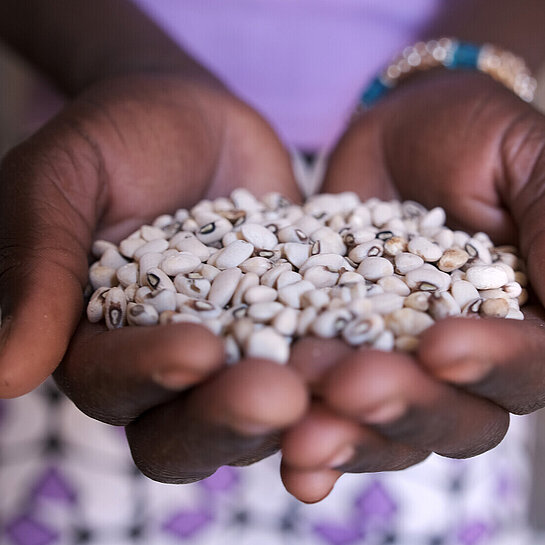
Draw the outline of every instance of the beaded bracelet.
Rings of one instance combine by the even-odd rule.
[[[407,47],[374,79],[360,97],[359,109],[367,109],[374,104],[405,79],[416,72],[442,66],[451,69],[471,69],[480,71],[487,74],[507,87],[523,100],[527,102],[532,102],[536,91],[537,83],[523,59],[510,52],[490,44],[478,45],[459,41],[452,38],[440,38],[442,39],[418,43],[412,46]]]

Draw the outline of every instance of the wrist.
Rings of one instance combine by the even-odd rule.
[[[224,84],[213,74],[180,49],[168,47],[166,51],[161,52],[154,48],[150,51],[118,51],[104,57],[100,55],[89,55],[89,62],[70,71],[71,75],[71,85],[78,93],[94,85],[115,79],[128,78],[143,79],[147,78],[151,80],[160,78],[173,79],[192,85],[203,85],[211,89],[223,92],[228,92]]]
[[[442,38],[438,40],[431,40],[427,42],[419,42],[412,46],[408,46],[383,69],[371,82],[361,95],[359,108],[367,109],[372,106],[395,88],[406,80],[421,72],[445,68],[451,71],[466,70],[484,73],[502,84],[523,100],[527,102],[532,102],[536,91],[537,83],[523,59],[506,50],[490,44],[478,45],[466,42],[461,42],[452,38]]]

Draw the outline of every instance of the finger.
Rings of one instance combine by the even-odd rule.
[[[498,148],[506,123],[520,107],[527,107],[490,78],[477,73],[446,72],[438,77],[431,72],[416,80],[413,85],[399,88],[399,93],[392,94],[390,104],[384,104],[385,124],[389,125],[384,137],[385,153],[389,159],[389,172],[403,198],[414,199],[429,207],[440,206],[446,210],[450,228],[463,229],[469,232],[484,231],[497,241],[510,244],[515,240],[516,230],[511,214],[505,209],[503,197],[498,191],[496,177],[500,168]],[[460,98],[451,102],[451,108],[444,109],[444,96]],[[436,144],[439,140],[443,143],[439,148]]]
[[[92,179],[94,166],[87,147],[82,150],[82,156],[77,160],[61,150],[57,150],[55,167],[45,160],[29,164],[25,158],[27,144],[9,156],[0,169],[0,298],[2,321],[0,333],[0,398],[18,396],[34,388],[52,372],[60,360],[81,314],[83,289],[87,279],[87,249],[90,245],[91,235],[90,218],[94,217],[96,202],[92,183],[78,189],[71,186],[70,179]],[[86,206],[77,209],[73,201],[86,201]]]
[[[409,466],[421,460],[422,452],[415,453],[414,449],[405,445],[395,443],[382,436],[368,426],[362,425],[355,420],[333,412],[322,403],[316,402],[299,422],[284,433],[281,443],[284,463],[293,469],[305,470],[332,469],[341,469],[346,472],[372,472],[398,470]]]
[[[527,271],[533,287],[542,304],[545,304],[545,285],[542,272],[545,261],[545,218],[543,214],[545,203],[545,117],[533,109],[529,108],[510,125],[503,138],[500,152],[502,159],[502,171],[500,175],[500,189],[514,217],[518,229],[521,252],[527,263]]]
[[[289,154],[269,124],[256,112],[238,100],[231,100],[228,109],[229,121],[224,130],[224,149],[218,164],[218,171],[209,191],[210,196],[224,196],[228,192],[237,187],[245,187],[251,190],[254,195],[259,196],[271,191],[279,192],[285,197],[296,202],[300,201],[301,197],[294,175]]]
[[[326,498],[334,488],[336,482],[342,475],[342,471],[333,469],[307,470],[308,471],[295,469],[282,462],[280,470],[282,481],[287,491],[300,501],[309,504],[316,503]]]
[[[212,473],[221,465],[246,463],[261,458],[277,448],[277,432],[300,419],[307,407],[307,395],[305,387],[295,372],[284,366],[265,360],[243,360],[237,364],[226,368],[202,385],[195,388],[186,396],[149,410],[127,427],[127,434],[135,461],[142,472],[155,480],[173,483],[189,482]]]
[[[375,431],[352,420],[333,413],[325,407],[315,403],[306,416],[282,436],[282,477],[287,490],[301,501],[310,502],[319,501],[328,495],[336,481],[343,472],[357,473],[400,470],[423,460],[429,453],[415,449],[386,439]]]
[[[346,343],[338,339],[325,339],[307,336],[299,340],[291,346],[290,359],[288,365],[295,369],[306,383],[310,386],[314,393],[318,394],[316,387],[319,383],[321,378],[326,371],[353,352],[353,348]]]
[[[542,319],[535,316],[522,321],[493,319],[451,319],[439,322],[423,334],[418,353],[418,359],[431,374],[439,379],[461,386],[466,390],[493,401],[510,412],[517,414],[525,414],[545,406],[545,367],[542,362],[545,351],[545,336]]]
[[[373,112],[367,112],[359,118],[355,119],[338,143],[331,155],[328,162],[328,166],[321,191],[336,193],[344,191],[355,191],[363,201],[374,196],[386,200],[396,198],[396,193],[386,167],[387,163],[383,143],[383,138],[381,126]]]
[[[437,381],[424,372],[412,358],[404,354],[383,352],[372,350],[362,350],[336,367],[324,377],[322,389],[324,403],[340,414],[366,424],[371,425],[387,438],[404,443],[417,449],[433,451],[445,456],[459,458],[473,456],[496,446],[506,433],[509,421],[508,414],[497,405]]]
[[[55,378],[62,390],[68,393],[73,402],[85,413],[94,418],[113,425],[126,425],[152,406],[171,400],[180,392],[201,381],[220,367],[224,361],[223,342],[204,327],[193,324],[177,324],[140,328],[128,327],[110,331],[83,319],[63,361],[55,373]]]

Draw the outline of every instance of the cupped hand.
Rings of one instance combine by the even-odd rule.
[[[202,327],[185,324],[106,331],[104,326],[80,321],[91,243],[96,237],[116,242],[158,215],[194,205],[198,200],[227,194],[236,187],[245,186],[257,194],[276,190],[297,201],[298,197],[289,158],[271,128],[255,111],[209,80],[184,80],[175,76],[131,76],[104,81],[78,98],[38,133],[11,153],[2,164],[0,192],[0,304],[2,311],[0,354],[0,397],[11,397],[26,393],[48,376],[67,353],[54,376],[64,391],[87,414],[110,424],[125,425],[138,467],[154,478],[171,482],[191,481],[213,472],[220,464],[248,462],[268,454],[278,446],[276,431],[299,418],[308,400],[304,385],[292,370],[264,361],[249,361],[223,369],[223,343]]]
[[[34,136],[11,152],[3,162],[0,174],[0,306],[2,310],[0,353],[0,397],[16,396],[30,390],[51,373],[61,359],[81,314],[83,287],[87,284],[88,253],[94,237],[117,241],[140,225],[162,213],[195,204],[200,198],[227,193],[236,186],[250,186],[257,193],[273,188],[297,198],[288,158],[273,132],[260,116],[219,86],[203,81],[189,81],[173,76],[133,76],[106,81],[85,93]]]
[[[361,198],[414,199],[429,207],[440,206],[446,209],[449,227],[489,233],[496,244],[515,243],[520,247],[538,303],[524,322],[494,319],[446,319],[424,332],[416,356],[365,350],[352,351],[339,358],[325,359],[318,372],[303,364],[304,370],[315,378],[318,399],[306,417],[286,434],[283,443],[283,477],[288,489],[302,500],[315,501],[327,495],[342,472],[395,470],[421,461],[430,451],[453,457],[467,457],[486,451],[500,442],[507,430],[509,413],[525,414],[545,406],[545,368],[542,363],[545,337],[542,305],[545,301],[545,284],[540,270],[545,262],[544,220],[545,200],[545,117],[483,74],[436,72],[422,75],[405,84],[351,124],[332,155],[322,191],[328,192],[355,191]]]

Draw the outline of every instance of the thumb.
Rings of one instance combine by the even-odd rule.
[[[529,110],[510,126],[503,139],[501,153],[504,170],[503,174],[504,190],[507,202],[518,228],[521,253],[527,264],[527,272],[533,288],[542,304],[545,304],[545,285],[543,273],[545,269],[545,117],[534,110]]]
[[[288,152],[267,120],[256,111],[237,99],[232,99],[228,105],[226,122],[222,140],[222,149],[214,178],[208,189],[208,197],[223,196],[229,191],[238,187],[245,187],[258,197],[268,192],[275,191],[295,202],[301,201],[301,193],[297,185]]]
[[[337,193],[345,191],[353,191],[363,200],[375,197],[385,200],[396,198],[396,193],[387,168],[381,128],[375,113],[371,111],[357,117],[349,126],[337,144],[331,155],[321,191],[331,193]]]
[[[85,178],[90,169],[89,165],[80,165],[70,153],[59,150],[48,154],[48,160],[36,150],[44,149],[36,141],[38,136],[11,152],[5,159],[0,169],[0,299],[1,317],[0,340],[0,398],[10,398],[24,394],[36,387],[53,371],[62,358],[82,311],[82,291],[87,279],[87,252],[91,239],[89,218],[94,218],[95,196],[82,195],[93,190],[85,187]],[[88,200],[90,210],[78,210],[73,203]]]

